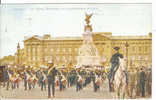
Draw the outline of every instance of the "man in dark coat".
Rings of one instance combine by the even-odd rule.
[[[91,80],[93,83],[93,91],[97,90],[96,89],[95,80],[95,75],[94,71],[91,71],[90,74]]]
[[[146,79],[146,75],[143,68],[141,68],[140,77],[140,86],[142,97],[145,97],[145,85]]]
[[[41,84],[41,91],[43,91],[43,87],[46,91],[46,78],[47,76],[45,71],[41,71],[41,78],[40,76]]]
[[[109,83],[110,91],[112,91],[112,85],[111,87],[114,77],[115,73],[118,68],[119,64],[119,57],[122,58],[123,58],[123,55],[119,53],[119,51],[120,47],[114,47],[115,52],[112,56],[110,62],[112,66],[111,65],[110,73],[108,75]]]
[[[59,77],[58,75],[59,79],[58,77],[59,81],[59,86],[61,92],[63,89],[63,85],[61,79],[62,81],[62,74],[63,73],[59,72]]]
[[[82,88],[82,77],[79,73],[75,74],[77,75],[76,78],[76,90],[77,92],[81,90]]]
[[[55,78],[57,74],[57,71],[55,67],[53,67],[53,64],[51,64],[48,70],[48,98],[51,98],[51,86],[52,88],[52,94],[54,98],[55,96]]]
[[[147,89],[147,93],[150,97],[151,96],[152,88],[151,89],[152,85],[152,72],[151,68],[149,68],[146,76],[147,78],[146,77],[147,81],[146,82],[147,86],[146,84]]]
[[[4,82],[3,86],[4,88],[6,84],[9,79],[8,70],[7,66],[6,68],[5,66],[4,73]]]

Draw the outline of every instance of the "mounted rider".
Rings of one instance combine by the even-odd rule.
[[[115,52],[112,56],[110,60],[111,66],[111,67],[110,71],[108,75],[109,83],[110,91],[112,91],[112,86],[111,86],[113,82],[115,73],[117,70],[119,66],[119,57],[122,58],[123,58],[123,55],[119,53],[119,51],[120,47],[114,47]]]

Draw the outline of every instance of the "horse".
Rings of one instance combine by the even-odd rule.
[[[124,71],[126,70],[125,63],[126,65],[125,60],[124,58],[119,58],[119,65],[117,70],[114,76],[114,82],[113,80],[114,89],[116,97],[117,98],[124,98],[126,94],[126,90],[128,89],[127,86],[126,79],[126,75]]]

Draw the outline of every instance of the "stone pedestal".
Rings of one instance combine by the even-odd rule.
[[[93,42],[92,37],[92,32],[85,32],[83,35],[83,43],[81,47],[79,49],[77,60],[77,66],[98,66],[102,65],[100,63],[100,59],[101,59],[98,53],[98,51],[96,47]]]

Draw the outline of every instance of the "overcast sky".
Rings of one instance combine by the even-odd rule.
[[[89,4],[91,5],[83,4],[73,4],[75,5],[69,4],[34,4],[36,5],[31,4],[27,4],[19,5],[15,4],[10,4],[6,5],[0,5],[1,9],[1,22],[0,39],[1,44],[0,57],[6,56],[15,53],[18,41],[21,45],[23,48],[23,44],[24,36],[39,35],[47,34],[51,34],[52,37],[65,36],[82,36],[82,35],[84,28],[85,20],[84,22],[85,16],[85,12],[89,13],[93,13],[93,15],[91,19],[91,23],[93,27],[93,31],[96,32],[112,32],[114,36],[115,35],[147,35],[152,29],[152,8],[150,4],[95,4]]]

